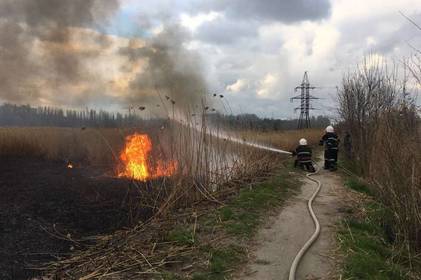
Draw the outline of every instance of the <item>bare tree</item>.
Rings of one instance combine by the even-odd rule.
[[[378,125],[382,112],[390,110],[396,102],[397,94],[397,84],[396,71],[389,71],[385,62],[380,61],[374,57],[369,56],[364,59],[361,65],[359,65],[354,73],[350,73],[343,78],[342,85],[338,92],[339,114],[347,131],[352,132],[354,147],[354,154],[361,163],[360,170],[364,175],[369,171],[369,163],[370,148],[372,145],[372,132]]]
[[[386,64],[374,61],[368,56],[354,73],[350,73],[344,78],[342,87],[338,93],[339,107],[339,112],[344,128],[352,134],[354,154],[353,160],[360,172],[364,176],[371,182],[377,196],[387,210],[383,222],[390,227],[395,238],[406,248],[417,251],[421,251],[421,173],[420,120],[417,110],[415,100],[408,95],[407,88],[408,78],[406,70],[409,65],[404,63],[403,78],[398,71],[398,67],[394,66],[390,70]],[[417,56],[412,61],[416,65],[409,70],[419,83],[421,77],[420,64]]]

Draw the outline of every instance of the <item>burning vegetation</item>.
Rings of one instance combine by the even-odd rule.
[[[176,220],[175,213],[188,211],[205,201],[218,206],[245,182],[250,182],[276,167],[283,158],[247,147],[235,141],[225,141],[230,138],[207,120],[210,112],[217,112],[216,105],[228,106],[223,95],[208,92],[198,55],[183,47],[187,35],[175,25],[165,26],[156,36],[142,40],[133,40],[108,36],[97,31],[118,8],[118,0],[90,0],[60,1],[56,0],[8,1],[0,2],[0,47],[6,55],[2,60],[5,67],[0,73],[0,85],[1,99],[13,103],[48,104],[66,107],[84,107],[97,104],[129,109],[128,117],[93,111],[52,111],[45,107],[35,111],[26,106],[23,110],[37,126],[51,125],[68,127],[0,128],[0,162],[9,168],[7,180],[9,197],[16,198],[12,205],[0,203],[0,214],[11,209],[20,209],[20,204],[29,203],[27,210],[10,214],[11,219],[21,218],[15,231],[0,234],[0,239],[12,239],[30,219],[35,225],[26,231],[54,248],[57,235],[64,248],[57,251],[51,250],[51,255],[41,260],[29,251],[31,257],[11,256],[15,252],[26,251],[28,247],[19,247],[26,239],[8,242],[13,245],[5,256],[0,254],[0,259],[16,263],[5,277],[1,272],[3,268],[0,260],[0,278],[30,278],[45,274],[57,278],[83,278],[90,275],[111,273],[126,280],[128,271],[119,267],[110,268],[100,262],[112,260],[114,251],[122,254],[122,258],[127,259],[126,245],[147,256],[141,262],[150,258],[144,246],[155,244],[149,251],[155,259],[162,258],[162,266],[167,265],[167,252],[158,245],[162,231],[160,221]],[[96,67],[103,57],[115,62],[106,65],[117,69],[103,73]],[[145,271],[136,255],[129,269]],[[23,262],[41,266],[33,270],[24,267]],[[121,242],[107,242],[120,237],[134,237]],[[141,119],[135,114],[149,114],[149,120]],[[104,233],[111,234],[106,237],[84,237]],[[19,168],[32,171],[22,177]],[[107,230],[98,230],[106,223],[110,224]],[[43,192],[48,192],[50,199],[45,199]],[[36,167],[21,168],[34,163]],[[151,220],[157,223],[156,228],[150,224]],[[17,189],[18,184],[26,193]],[[115,77],[107,76],[115,71]],[[90,226],[96,230],[84,230]],[[88,218],[85,223],[80,217]],[[20,161],[13,157],[26,159]],[[7,262],[4,267],[11,267]]]
[[[99,249],[98,255],[106,255],[111,252],[100,249],[103,240],[96,238],[94,248],[74,239],[86,237],[85,223],[65,224],[74,216],[72,212],[79,199],[84,199],[80,203],[87,207],[83,215],[94,220],[99,217],[102,223],[106,223],[108,215],[115,215],[109,222],[109,239],[119,238],[119,229],[124,226],[123,236],[136,236],[136,244],[128,243],[139,251],[143,251],[143,242],[150,244],[160,241],[154,226],[142,227],[142,234],[138,230],[140,225],[150,225],[148,221],[155,220],[159,229],[161,221],[175,219],[180,210],[185,213],[206,201],[214,205],[218,205],[238,189],[239,184],[258,178],[278,165],[281,157],[244,146],[237,142],[225,141],[216,129],[209,125],[205,119],[201,121],[201,126],[196,126],[197,118],[203,113],[197,112],[196,118],[186,117],[184,124],[171,120],[144,120],[139,122],[138,127],[101,129],[88,127],[84,129],[76,128],[0,128],[0,155],[13,161],[15,156],[32,159],[24,161],[37,163],[41,166],[49,162],[48,168],[36,167],[43,169],[43,174],[65,174],[64,182],[69,183],[69,187],[65,188],[38,176],[36,171],[24,179],[36,183],[24,196],[21,200],[34,202],[37,206],[31,206],[43,212],[39,216],[29,211],[20,215],[27,215],[35,221],[42,218],[42,226],[48,231],[28,229],[45,239],[37,238],[50,246],[56,246],[56,242],[60,242],[61,249],[53,254],[62,256],[63,262],[47,257],[41,260],[35,255],[25,258],[15,257],[16,263],[29,263],[42,266],[42,270],[32,270],[17,264],[12,268],[25,277],[34,277],[44,273],[62,278],[64,274],[80,278],[92,269],[96,269],[96,259],[93,265],[77,254]],[[60,198],[52,198],[58,203],[41,203],[38,198],[46,190],[46,185],[58,187],[54,191]],[[10,186],[16,185],[15,179],[21,188],[25,188],[25,184],[18,175],[13,178],[9,176]],[[61,224],[57,220],[57,216],[51,214],[59,211],[63,212],[60,218],[66,222]],[[67,248],[77,248],[71,250],[75,257],[65,257],[69,252]],[[101,216],[97,212],[104,213],[104,209],[113,213]],[[3,238],[11,238],[16,234],[12,231]],[[51,240],[50,236],[62,236],[60,240]],[[26,249],[11,247],[10,252]],[[18,170],[11,170],[8,174],[19,174]],[[156,255],[165,257],[165,250]],[[65,194],[66,192],[81,193],[76,195]],[[23,218],[19,223],[25,224],[27,220]],[[60,224],[62,228],[54,228],[55,224]],[[97,222],[95,228],[101,233]],[[19,275],[12,272],[6,272],[10,275]],[[186,112],[186,116],[191,116],[192,112]],[[15,192],[15,188],[9,188],[10,192]],[[103,248],[114,248],[108,244]],[[8,254],[3,260],[11,259]],[[22,246],[29,246],[23,240]],[[122,257],[126,254],[122,248]],[[11,266],[5,262],[4,267]],[[153,250],[161,250],[159,246]],[[60,203],[63,199],[67,204]],[[95,186],[91,191],[90,185]]]
[[[120,177],[125,177],[137,180],[144,181],[151,179],[162,177],[168,177],[174,174],[177,168],[177,162],[173,160],[166,162],[160,159],[156,161],[156,166],[153,165],[150,157],[153,146],[150,137],[146,134],[141,134],[135,133],[135,134],[127,136],[125,146],[120,155],[120,157],[124,170],[117,175]]]

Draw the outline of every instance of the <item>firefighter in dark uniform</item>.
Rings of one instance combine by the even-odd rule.
[[[337,169],[338,147],[339,143],[339,139],[335,132],[333,127],[329,125],[326,129],[326,133],[325,133],[320,141],[320,145],[324,145],[325,147],[324,157],[325,161],[324,165],[324,169],[329,169],[330,171],[334,171]]]
[[[292,151],[293,156],[297,156],[297,159],[295,160],[294,167],[299,167],[304,170],[306,170],[310,172],[315,172],[315,169],[312,163],[312,150],[307,144],[307,140],[303,138],[299,140],[299,144],[295,150],[296,151]]]

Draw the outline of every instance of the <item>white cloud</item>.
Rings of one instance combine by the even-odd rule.
[[[203,24],[207,22],[211,22],[220,17],[221,17],[221,14],[217,12],[213,12],[205,13],[201,13],[193,16],[186,13],[182,13],[180,16],[180,22],[182,26],[188,29],[193,32],[194,32]]]
[[[231,100],[235,113],[246,112],[271,115],[270,110],[276,110],[275,116],[294,116],[293,106],[288,99],[295,95],[294,89],[301,81],[304,71],[309,71],[310,82],[316,86],[323,86],[332,88],[315,90],[313,94],[324,99],[316,102],[315,107],[322,108],[332,107],[335,92],[334,87],[340,84],[344,73],[355,68],[365,55],[372,54],[379,60],[398,60],[403,56],[408,56],[412,51],[406,42],[421,48],[421,40],[419,31],[400,15],[399,10],[421,24],[421,0],[403,0],[399,1],[383,0],[330,0],[330,11],[317,18],[297,15],[293,8],[283,10],[298,20],[286,20],[280,12],[273,16],[272,10],[259,11],[250,8],[250,3],[258,3],[258,0],[227,2],[213,0],[199,3],[191,0],[184,0],[179,3],[193,3],[197,9],[179,9],[174,12],[180,24],[192,32],[192,39],[187,44],[188,48],[199,52],[203,58],[206,78],[210,86],[210,90],[223,91]],[[242,5],[241,9],[231,10],[235,5]],[[264,5],[281,4],[270,1]],[[330,113],[322,110],[317,113]],[[222,4],[216,8],[215,3]]]
[[[337,24],[352,22],[364,21],[368,19],[383,19],[392,15],[396,16],[396,20],[402,19],[398,12],[401,11],[408,13],[415,13],[420,12],[421,4],[419,0],[405,0],[395,1],[391,0],[387,1],[383,0],[333,0],[332,18],[331,19],[332,23]]]
[[[233,113],[247,112],[272,115],[271,110],[276,110],[275,116],[294,116],[293,107],[289,102],[289,98],[295,95],[294,89],[301,81],[304,71],[309,71],[310,82],[317,86],[339,86],[343,74],[357,65],[365,54],[374,54],[372,59],[382,62],[390,58],[398,60],[404,55],[409,56],[412,50],[407,43],[421,49],[421,33],[398,13],[402,11],[421,25],[421,0],[331,0],[330,13],[319,13],[326,16],[306,17],[301,14],[295,14],[293,9],[284,9],[283,13],[288,12],[294,20],[282,20],[282,14],[267,9],[256,11],[249,6],[241,7],[245,14],[231,8],[246,4],[239,1],[220,6],[217,10],[212,4],[219,1],[167,0],[120,0],[122,10],[131,16],[149,21],[151,25],[146,27],[140,25],[132,28],[143,31],[145,27],[151,35],[159,34],[165,24],[178,24],[185,28],[189,33],[183,46],[200,54],[202,58],[204,73],[211,91],[225,93],[227,98],[231,98],[231,107],[239,109]],[[131,64],[132,68],[127,70],[128,60],[118,54],[118,48],[128,45],[128,39],[114,36],[111,41],[111,45],[95,58],[87,58],[83,66],[91,73],[95,73],[97,79],[96,83],[104,85],[104,95],[116,99],[126,96],[131,81],[144,70],[141,62]],[[77,38],[85,51],[96,49],[95,34],[79,31],[82,35]],[[334,90],[317,90],[313,95],[326,98],[318,102],[329,107],[332,103],[330,96],[335,94]],[[88,82],[66,90],[66,92],[77,91],[82,95],[86,87],[94,83]],[[269,1],[262,6],[282,5],[275,1]],[[196,10],[191,8],[192,4],[200,7]],[[40,83],[40,87],[44,88],[50,85]],[[249,0],[244,3],[259,3]]]
[[[278,95],[280,87],[280,77],[277,75],[271,73],[267,73],[264,77],[259,83],[257,90],[257,94],[259,97],[266,98],[272,98]]]
[[[248,82],[244,79],[239,79],[234,83],[232,84],[227,86],[226,89],[228,91],[236,93],[241,91],[248,87]]]
[[[377,40],[372,36],[368,36],[366,39],[366,45],[369,47],[375,46],[377,42]]]

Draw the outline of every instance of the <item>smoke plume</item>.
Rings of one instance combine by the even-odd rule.
[[[198,107],[206,90],[206,86],[199,63],[199,56],[184,46],[189,39],[189,34],[175,24],[167,24],[160,30],[151,31],[151,20],[146,17],[139,19],[137,28],[145,30],[145,38],[127,38],[108,35],[102,32],[119,9],[118,0],[1,0],[0,5],[0,102],[25,103],[33,105],[48,105],[76,107],[92,106],[120,108],[147,108],[161,114],[164,110]]]
[[[2,66],[0,70],[0,100],[21,103],[38,103],[46,100],[53,102],[61,101],[59,89],[76,83],[82,79],[88,79],[90,74],[83,66],[84,59],[95,57],[99,55],[101,48],[105,48],[110,44],[106,36],[95,33],[95,42],[101,47],[94,51],[83,49],[74,39],[76,32],[81,29],[99,27],[118,7],[118,0],[74,0],[70,1],[54,0],[1,0],[0,5],[0,62]],[[46,93],[45,88],[49,86],[56,92]]]
[[[181,28],[176,25],[167,25],[154,37],[146,41],[143,46],[134,47],[132,42],[126,47],[120,49],[120,54],[127,57],[131,64],[135,64],[140,61],[144,61],[144,66],[130,85],[130,93],[127,99],[127,103],[146,104],[160,103],[161,99],[177,109],[188,109],[193,112],[196,107],[200,105],[206,93],[206,85],[201,68],[199,63],[200,59],[198,55],[192,51],[186,49],[184,45],[189,36]]]

